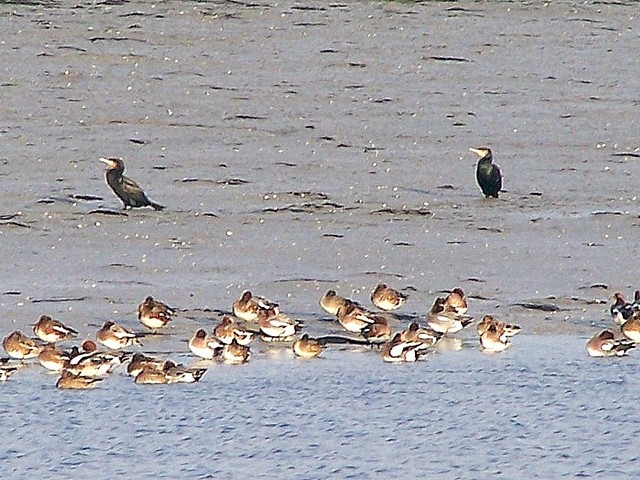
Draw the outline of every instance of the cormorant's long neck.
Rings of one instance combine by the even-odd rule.
[[[105,175],[107,183],[111,186],[115,185],[120,183],[123,175],[124,169],[123,167],[120,167],[108,170]]]
[[[492,164],[492,156],[491,154],[487,154],[479,160],[478,165],[483,167],[488,166]]]

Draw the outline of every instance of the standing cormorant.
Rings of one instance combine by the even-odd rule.
[[[480,147],[478,148],[470,148],[469,150],[481,157],[477,165],[476,176],[477,182],[485,197],[491,197],[498,198],[502,185],[502,176],[499,166],[493,163],[493,158],[491,149],[487,147]]]
[[[123,159],[117,158],[100,158],[99,161],[107,165],[105,176],[106,182],[115,194],[123,203],[125,209],[150,206],[157,210],[161,210],[166,207],[150,200],[145,193],[137,183],[131,179],[123,175],[125,168]]]

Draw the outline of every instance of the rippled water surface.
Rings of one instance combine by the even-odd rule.
[[[623,359],[595,361],[586,357],[585,340],[610,322],[605,303],[613,292],[637,289],[639,144],[638,95],[640,91],[637,2],[242,2],[63,2],[0,2],[0,189],[0,250],[3,260],[0,293],[0,338],[17,328],[28,333],[39,315],[48,313],[90,337],[110,318],[141,331],[134,309],[150,293],[180,310],[163,336],[145,338],[145,349],[191,364],[185,342],[198,327],[210,328],[245,288],[277,301],[285,313],[304,321],[310,335],[339,332],[317,305],[328,287],[368,305],[369,291],[382,280],[411,295],[398,320],[390,319],[395,330],[424,315],[436,296],[457,285],[466,289],[474,318],[489,313],[524,327],[507,352],[496,356],[480,354],[472,329],[426,360],[413,365],[386,365],[377,352],[332,348],[318,361],[296,361],[287,347],[255,343],[250,363],[239,368],[213,364],[199,385],[138,387],[120,371],[90,392],[56,391],[55,378],[33,365],[0,386],[0,478],[414,478],[467,479],[638,478],[638,351]],[[130,176],[167,210],[123,212],[104,182],[101,156],[123,156]],[[483,200],[474,180],[476,159],[467,148],[489,144],[503,170],[505,190],[498,201]]]
[[[640,472],[637,462],[637,438],[640,432],[635,417],[638,359],[585,362],[583,339],[565,336],[542,337],[522,335],[504,355],[485,355],[469,344],[460,351],[440,352],[415,365],[386,365],[373,353],[333,350],[317,361],[300,361],[276,346],[243,367],[213,366],[198,385],[140,388],[123,375],[115,375],[94,391],[78,392],[55,391],[51,376],[33,370],[2,387],[0,429],[5,447],[0,458],[4,478],[42,477],[53,478],[110,478],[114,475],[205,478],[291,478],[414,478],[423,475],[429,478],[635,478]]]

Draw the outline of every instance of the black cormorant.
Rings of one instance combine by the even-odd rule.
[[[123,175],[125,167],[123,159],[117,158],[100,158],[99,160],[107,165],[105,176],[106,182],[115,194],[123,203],[125,209],[150,206],[157,210],[161,210],[166,207],[150,200],[145,193],[137,183],[131,179]]]
[[[491,149],[487,147],[481,147],[479,148],[470,148],[469,150],[481,157],[477,165],[476,176],[477,182],[485,197],[493,197],[498,198],[502,185],[502,176],[499,166],[493,163],[493,158]]]

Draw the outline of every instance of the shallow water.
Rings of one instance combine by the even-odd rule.
[[[637,4],[553,2],[549,5],[506,2],[347,3],[137,2],[71,3],[64,1],[34,5],[0,2],[0,63],[3,67],[0,109],[0,247],[4,264],[0,303],[0,336],[18,327],[26,332],[41,313],[48,313],[90,336],[109,318],[141,330],[133,312],[149,293],[181,309],[167,336],[148,338],[144,347],[190,362],[184,342],[197,327],[212,325],[246,287],[279,302],[284,312],[304,320],[311,335],[337,332],[316,303],[329,287],[365,303],[375,283],[385,281],[411,294],[395,329],[425,312],[438,292],[462,285],[471,297],[470,314],[492,313],[524,327],[510,351],[494,356],[481,355],[472,332],[463,332],[464,349],[443,352],[415,365],[386,366],[375,353],[333,349],[320,361],[300,362],[280,347],[257,345],[250,364],[236,368],[213,365],[199,385],[140,389],[119,373],[88,393],[57,392],[54,378],[35,367],[21,371],[0,388],[0,434],[7,448],[0,453],[0,478],[142,476],[302,478],[556,478],[560,477],[637,478],[633,406],[638,395],[636,351],[621,361],[590,361],[583,350],[587,338],[610,322],[604,303],[613,291],[636,288],[638,145]],[[104,182],[100,156],[123,156],[130,174],[167,211],[130,211],[126,217],[99,212],[120,207]],[[482,200],[474,180],[475,157],[466,149],[483,144],[491,146],[506,178],[500,201]],[[520,305],[550,304],[556,311],[540,311]]]
[[[437,353],[414,365],[385,365],[376,354],[333,350],[317,361],[300,361],[277,347],[278,355],[261,354],[242,367],[213,365],[198,385],[140,388],[124,375],[115,375],[94,391],[78,392],[55,391],[52,377],[34,369],[2,387],[0,423],[6,449],[0,457],[4,478],[20,478],[27,474],[46,478],[135,476],[210,478],[226,477],[289,478],[489,478],[635,478],[638,474],[636,439],[640,431],[634,420],[638,359],[586,361],[583,339],[564,335],[542,337],[523,334],[514,340],[514,346],[502,355],[486,355],[470,344],[461,351]]]

